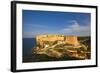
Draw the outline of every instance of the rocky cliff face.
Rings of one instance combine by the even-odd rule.
[[[84,44],[80,43],[79,44],[78,37],[76,36],[71,36],[57,35],[41,35],[36,37],[37,45],[34,50],[33,52],[37,54],[44,54],[48,56],[53,57],[59,58],[68,56],[71,57],[82,59],[86,59],[87,57],[87,48]]]

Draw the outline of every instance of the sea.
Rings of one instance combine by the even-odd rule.
[[[37,46],[36,45],[36,39],[34,38],[23,38],[23,58],[26,58],[32,55],[32,51],[33,47]]]

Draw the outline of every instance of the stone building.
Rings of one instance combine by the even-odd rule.
[[[36,37],[36,40],[37,44],[38,44],[43,47],[44,43],[44,41],[55,42],[56,41],[60,41],[68,43],[68,44],[77,45],[79,44],[77,36],[71,36],[57,35],[40,35]]]
[[[79,42],[77,36],[64,36],[66,37],[65,42],[67,42],[67,43],[77,46],[75,45],[79,45]]]

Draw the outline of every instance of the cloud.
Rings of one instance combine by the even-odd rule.
[[[58,27],[54,27],[50,26],[52,27],[37,24],[28,24],[28,25],[24,27],[23,32],[23,36],[24,38],[31,37],[29,38],[34,37],[37,35],[48,34],[57,34],[70,35],[83,36],[90,36],[91,32],[90,34],[91,31],[89,23],[88,25],[80,25],[76,20],[72,20],[72,21],[67,22],[67,24],[62,27],[59,28],[61,29],[55,29]]]
[[[66,27],[63,29],[62,28],[62,33],[67,35],[71,35],[84,36],[89,36],[91,31],[90,30],[90,25],[81,25],[76,21],[74,20],[69,22],[70,25]]]

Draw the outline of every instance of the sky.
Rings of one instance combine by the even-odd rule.
[[[27,10],[23,10],[22,20],[23,28],[22,27],[23,31],[23,38],[32,38],[38,35],[51,34],[57,34],[68,35],[83,36],[90,36],[90,31],[91,33],[90,29],[91,23],[91,14],[89,13],[85,13],[69,12],[63,12],[47,11],[43,11]]]

